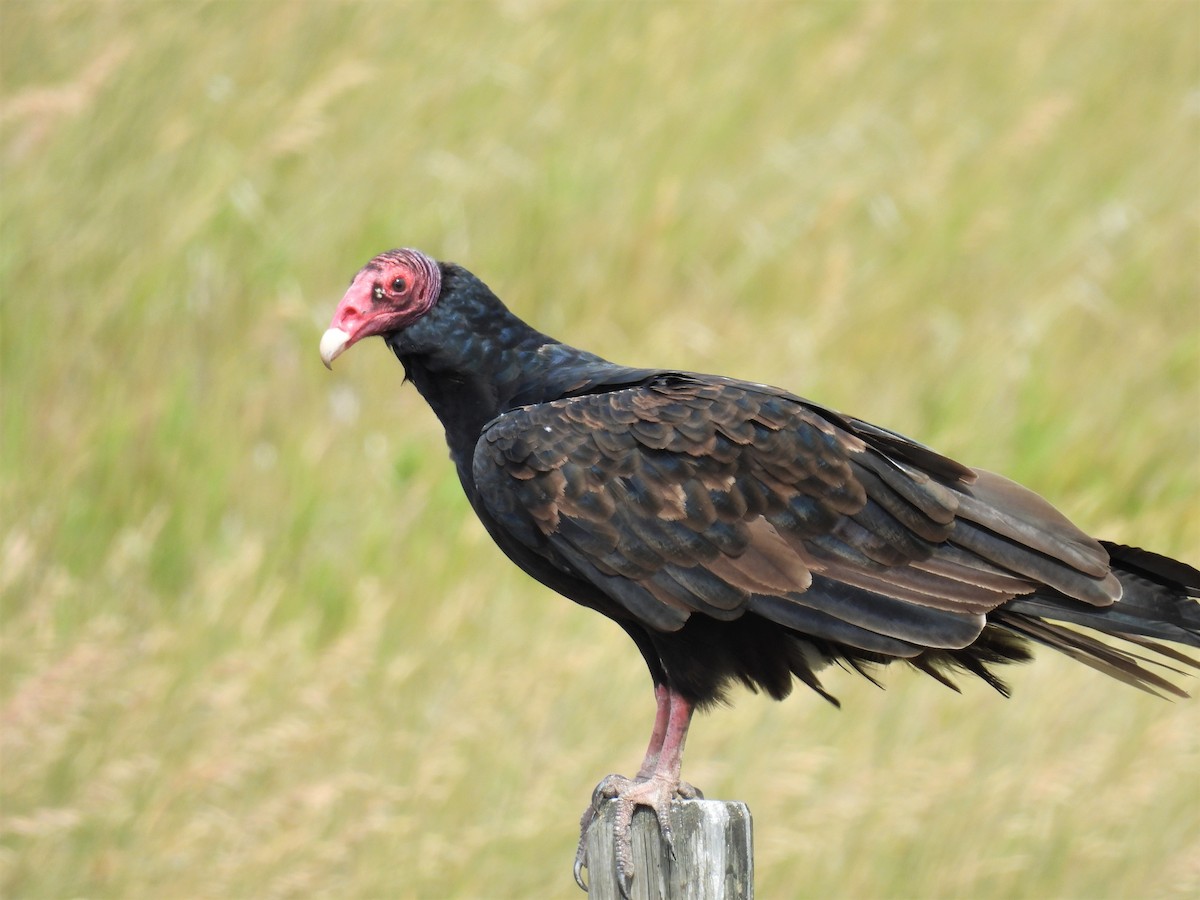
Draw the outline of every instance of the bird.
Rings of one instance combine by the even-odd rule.
[[[900,661],[957,690],[954,674],[972,674],[1008,697],[994,666],[1029,660],[1031,645],[1044,645],[1129,684],[1159,695],[1188,696],[1176,684],[1144,663],[1200,667],[1171,643],[1200,648],[1200,571],[1186,563],[1129,545],[1092,539],[1036,493],[989,471],[964,465],[894,431],[834,411],[783,389],[724,376],[619,365],[541,333],[514,314],[483,281],[463,267],[406,247],[377,254],[355,275],[318,347],[326,367],[359,340],[380,335],[444,427],[451,461],[473,510],[503,554],[541,584],[615,621],[632,639],[649,669],[657,712],[644,760],[633,779],[612,774],[598,785],[580,823],[583,834],[603,804],[614,800],[617,881],[627,894],[634,875],[628,829],[637,806],[652,808],[669,848],[671,802],[701,794],[680,777],[684,747],[693,714],[720,704],[737,684],[782,701],[798,681],[836,705],[817,674],[832,664],[875,680],[880,666]],[[587,861],[582,836],[573,871],[581,888]]]

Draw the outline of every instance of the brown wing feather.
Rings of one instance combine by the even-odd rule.
[[[729,620],[750,610],[794,629],[872,651],[911,657],[925,647],[961,648],[975,640],[985,624],[984,613],[1045,583],[1086,603],[1104,605],[1119,596],[1103,550],[1035,495],[996,476],[965,469],[917,445],[906,451],[896,434],[833,418],[786,393],[724,379],[663,375],[640,386],[559,400],[506,413],[490,423],[476,449],[474,476],[489,512],[523,542],[593,582],[649,627],[674,631],[694,612]]]

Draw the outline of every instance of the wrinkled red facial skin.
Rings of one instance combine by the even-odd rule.
[[[330,327],[342,330],[349,336],[345,348],[366,337],[401,330],[428,312],[435,302],[440,291],[440,270],[434,261],[417,251],[404,249],[388,251],[375,257],[357,274],[337,307]]]

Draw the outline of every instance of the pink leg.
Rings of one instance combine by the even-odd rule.
[[[668,709],[666,727],[661,742],[652,776],[666,779],[671,786],[672,792],[678,791],[680,783],[680,774],[685,742],[694,710],[693,706],[680,695],[664,690]],[[660,715],[664,704],[660,701],[659,711]]]
[[[651,776],[657,767],[667,729],[671,707],[670,692],[666,686],[660,684],[655,687],[655,695],[657,706],[655,722],[643,762],[634,780],[643,780]]]

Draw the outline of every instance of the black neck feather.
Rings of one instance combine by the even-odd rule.
[[[479,279],[457,266],[442,263],[442,292],[431,312],[405,330],[387,336],[387,342],[406,369],[406,374],[435,412],[445,428],[452,457],[462,476],[469,473],[474,448],[484,426],[499,414],[520,406],[584,392],[634,371],[614,365],[590,353],[568,346],[539,332],[514,315]]]

